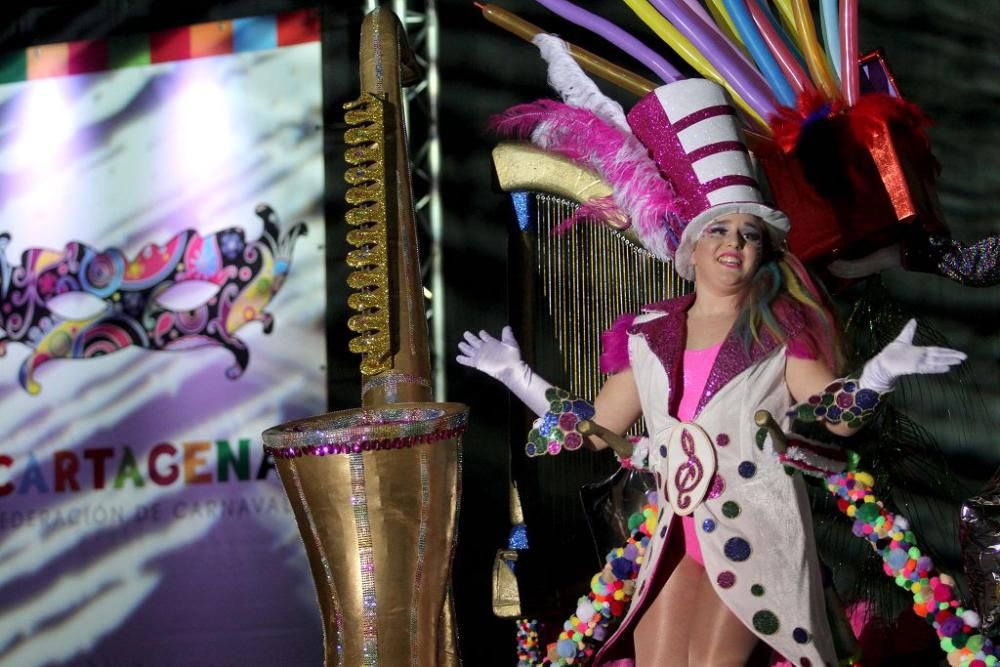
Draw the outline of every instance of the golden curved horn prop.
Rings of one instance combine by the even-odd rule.
[[[409,174],[409,163],[402,105],[401,86],[419,79],[419,70],[396,17],[387,11],[375,10],[363,24],[360,76],[361,97],[345,105],[347,161],[352,166],[345,175],[349,185],[346,201],[354,207],[345,216],[352,227],[347,240],[355,248],[348,256],[348,265],[357,270],[349,276],[349,286],[357,291],[349,297],[349,307],[361,312],[351,318],[347,326],[359,335],[350,342],[350,351],[362,354],[361,371],[366,381],[363,391],[363,405],[428,400],[432,399],[429,349]]]
[[[265,450],[273,457],[304,543],[317,592],[324,634],[325,666],[426,666],[459,664],[450,576],[455,541],[461,467],[461,442],[469,410],[462,404],[432,402],[430,358],[411,195],[400,86],[415,79],[418,71],[398,20],[390,11],[379,8],[364,18],[361,41],[361,97],[345,105],[347,127],[348,226],[350,307],[356,311],[347,326],[358,335],[348,344],[351,351],[362,354],[362,406],[271,427],[263,434]]]

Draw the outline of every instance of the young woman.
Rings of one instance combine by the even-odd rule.
[[[633,457],[633,463],[654,472],[658,488],[658,522],[641,563],[632,603],[622,623],[595,658],[596,665],[737,667],[743,665],[760,639],[797,666],[835,664],[806,492],[801,475],[786,473],[765,433],[753,422],[756,410],[768,410],[787,431],[789,407],[814,395],[829,394],[834,405],[877,400],[904,373],[943,372],[965,358],[959,351],[911,346],[915,322],[910,322],[897,339],[866,365],[859,379],[833,383],[841,358],[834,320],[796,258],[782,251],[789,224],[786,216],[762,203],[745,149],[741,151],[735,124],[719,124],[721,98],[708,82],[683,81],[656,91],[650,120],[632,119],[647,97],[628,116],[639,138],[643,127],[653,128],[664,143],[662,160],[653,146],[658,165],[676,170],[678,157],[688,154],[687,172],[675,175],[674,184],[691,184],[691,193],[676,207],[683,215],[683,231],[673,253],[675,270],[695,282],[694,294],[646,307],[644,314],[622,318],[606,336],[602,367],[611,374],[594,402],[593,421],[622,435],[642,415],[650,434]],[[539,415],[552,414],[545,393],[551,387],[524,364],[509,327],[498,340],[484,332],[466,334],[457,360],[499,379]],[[826,424],[831,431],[845,435],[864,421],[831,409]],[[715,156],[710,168],[691,169],[704,156]],[[590,446],[600,449],[605,444],[592,438]]]

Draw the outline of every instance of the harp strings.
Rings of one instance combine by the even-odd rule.
[[[611,327],[615,319],[624,313],[639,313],[643,305],[682,295],[690,290],[690,284],[677,276],[670,263],[663,262],[618,231],[589,220],[580,223],[561,233],[555,233],[555,229],[576,211],[576,202],[552,195],[537,193],[535,205],[538,255],[536,261],[548,317],[552,325],[563,371],[567,377],[570,390],[582,397],[592,398],[597,394],[606,377],[600,372],[601,333]]]

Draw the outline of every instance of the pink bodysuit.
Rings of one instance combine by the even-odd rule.
[[[682,421],[689,421],[693,418],[711,371],[723,344],[721,342],[711,347],[698,350],[685,350],[683,356],[683,377],[682,396],[677,412],[677,418]],[[700,565],[705,566],[697,539],[694,519],[689,515],[681,518],[685,542],[685,552],[689,557]],[[818,358],[808,343],[803,340],[793,340],[788,342],[787,355],[805,359]]]
[[[689,421],[693,418],[710,373],[723,343],[721,342],[711,347],[698,350],[685,350],[683,356],[683,379],[682,396],[677,412],[677,417],[682,421]],[[686,554],[700,565],[704,566],[702,555],[698,542],[693,518],[689,515],[682,518]]]

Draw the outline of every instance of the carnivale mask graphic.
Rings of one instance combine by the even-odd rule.
[[[241,377],[250,359],[246,343],[234,334],[248,322],[262,321],[264,333],[271,333],[274,317],[265,310],[288,276],[294,242],[307,231],[304,222],[296,223],[282,236],[277,214],[264,203],[255,209],[264,226],[261,237],[248,243],[241,228],[229,228],[204,237],[194,230],[182,231],[163,245],[149,244],[130,259],[117,247],[100,251],[81,242],[69,242],[63,251],[32,247],[23,252],[20,266],[11,266],[5,254],[11,235],[0,233],[0,356],[6,351],[7,342],[21,342],[33,349],[18,371],[22,388],[34,395],[42,389],[33,377],[40,366],[53,359],[83,359],[109,354],[133,345],[152,350],[187,350],[220,345],[233,353],[234,363],[225,372],[230,379]],[[53,309],[53,301],[70,293],[103,299],[104,307],[100,312],[82,317],[62,314]],[[166,293],[181,284],[212,283],[214,294],[198,305],[172,309]]]

